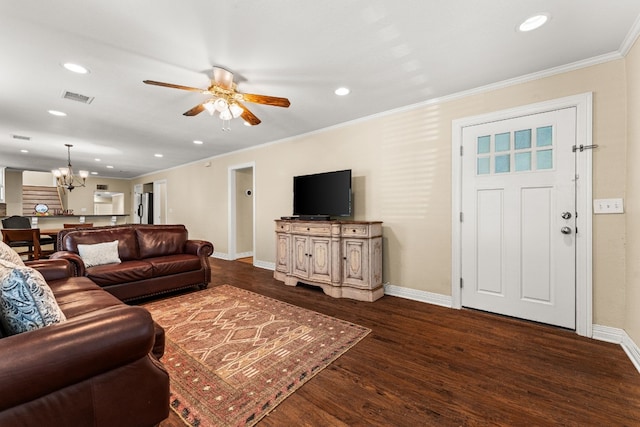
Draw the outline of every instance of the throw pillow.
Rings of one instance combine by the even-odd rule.
[[[118,246],[119,240],[95,244],[77,244],[79,254],[85,264],[86,267],[90,267],[99,265],[119,263],[121,262],[118,251]]]
[[[8,261],[16,265],[24,266],[24,262],[15,250],[14,250],[4,242],[0,241],[0,259]]]
[[[0,266],[0,322],[4,331],[9,335],[25,332],[64,321],[66,317],[58,305],[52,292],[41,273],[34,269],[23,266],[14,266],[12,269],[9,263],[3,262]]]

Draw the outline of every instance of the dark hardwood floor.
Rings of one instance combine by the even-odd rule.
[[[212,259],[212,285],[229,284],[368,327],[373,330],[368,336],[289,397],[259,423],[259,427],[276,426],[465,426],[488,425],[521,426],[640,426],[640,375],[620,346],[580,337],[572,331],[470,310],[455,310],[389,296],[372,303],[330,298],[318,289],[306,286],[288,287],[272,278],[272,272],[243,263]],[[160,427],[178,427],[184,424],[172,413]]]

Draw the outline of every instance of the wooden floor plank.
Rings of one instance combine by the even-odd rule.
[[[371,334],[304,385],[260,422],[258,426],[466,426],[495,425],[640,426],[640,375],[620,346],[578,336],[572,331],[472,310],[456,310],[399,298],[387,296],[373,303],[330,298],[319,289],[307,286],[288,287],[272,278],[273,272],[242,263],[211,259],[213,285],[229,284],[371,328]],[[182,427],[182,422],[172,413],[161,427]]]

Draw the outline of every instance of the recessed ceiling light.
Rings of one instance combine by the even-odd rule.
[[[91,175],[98,175],[98,172],[94,171],[90,172]]]
[[[334,93],[339,96],[344,96],[349,94],[351,90],[345,87],[340,87],[335,90]]]
[[[545,13],[537,14],[532,16],[528,18],[523,22],[519,25],[518,30],[522,32],[526,32],[534,30],[539,28],[545,24],[549,19],[549,15]]]
[[[21,149],[20,152],[23,153],[29,153],[29,151],[25,149]]]
[[[67,114],[63,112],[55,110],[48,110],[48,113],[52,115],[62,117],[67,116]]]
[[[163,154],[157,153],[153,155],[158,158],[162,158],[163,156]]]
[[[111,165],[107,165],[106,168],[111,169],[113,169],[115,167]]]
[[[95,158],[94,161],[99,162],[102,160],[99,158]]]
[[[75,73],[81,74],[85,74],[89,73],[89,70],[85,67],[81,65],[72,63],[64,63],[63,66],[66,69]]]
[[[194,140],[193,143],[197,145],[202,145],[203,143],[203,141],[199,140]]]

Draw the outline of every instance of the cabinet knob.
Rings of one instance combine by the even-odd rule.
[[[352,232],[355,233],[356,231],[357,230],[353,229]]]

